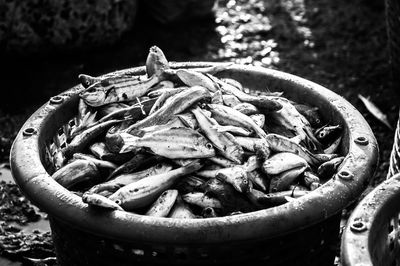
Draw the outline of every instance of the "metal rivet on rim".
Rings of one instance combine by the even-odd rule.
[[[64,99],[62,98],[64,97],[58,96],[54,96],[50,98],[50,103],[53,104],[58,104],[62,103]]]
[[[357,137],[354,141],[356,143],[360,145],[364,145],[362,146],[368,145],[369,142],[367,138],[362,136]]]
[[[350,225],[350,229],[354,232],[362,232],[368,229],[367,228],[367,227],[365,223],[361,221],[355,221]]]
[[[31,136],[36,133],[36,129],[32,127],[27,127],[29,128],[25,128],[23,132],[23,135],[26,136]]]
[[[349,180],[353,179],[354,175],[350,171],[346,170],[343,170],[339,172],[338,171],[337,176],[340,178],[344,180]]]

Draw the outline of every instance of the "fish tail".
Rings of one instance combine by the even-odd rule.
[[[190,163],[185,166],[184,167],[184,172],[187,174],[192,173],[198,170],[203,167],[203,163],[198,159]]]
[[[137,147],[137,142],[140,138],[136,136],[134,136],[128,133],[123,133],[125,132],[119,134],[119,135],[122,140],[123,144],[120,150],[120,153],[124,153],[128,152]]]

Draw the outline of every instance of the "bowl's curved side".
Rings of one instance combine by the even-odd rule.
[[[78,99],[77,92],[79,85],[59,95],[63,98],[63,103],[55,104],[50,101],[35,112],[25,123],[14,142],[11,153],[11,165],[14,178],[27,197],[53,217],[86,231],[109,238],[150,242],[177,243],[214,243],[218,242],[266,238],[271,238],[315,224],[339,212],[359,196],[375,170],[378,159],[378,149],[376,140],[368,124],[359,112],[346,100],[329,90],[319,85],[296,76],[281,72],[257,67],[232,65],[217,75],[223,77],[235,77],[245,85],[253,89],[263,89],[267,87],[285,91],[289,95],[320,107],[326,116],[345,125],[345,140],[342,145],[348,153],[340,170],[343,175],[337,175],[318,189],[295,201],[276,207],[255,212],[218,218],[185,220],[149,217],[121,211],[100,212],[92,210],[77,196],[61,186],[50,177],[43,165],[43,147],[46,140],[51,139],[60,127],[70,119],[76,111],[72,110],[71,106],[76,106]],[[192,68],[209,66],[216,63],[199,62],[195,63],[170,63],[175,68]],[[118,71],[144,75],[144,67]]]
[[[398,203],[400,199],[400,174],[397,174],[379,185],[362,200],[353,211],[349,219],[346,227],[343,233],[341,245],[341,262],[343,266],[366,265],[391,265],[398,258],[399,250],[399,235],[398,218],[400,210],[400,206]]]

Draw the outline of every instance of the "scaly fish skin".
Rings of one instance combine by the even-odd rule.
[[[182,194],[182,199],[186,202],[190,204],[198,206],[202,208],[206,208],[209,207],[221,209],[222,205],[220,201],[214,198],[207,196],[205,193],[201,192],[190,192],[183,195]]]
[[[79,183],[89,180],[94,180],[99,179],[100,173],[97,167],[93,162],[86,160],[79,159],[75,160],[56,171],[52,176],[53,179],[61,185],[67,188],[69,188]]]
[[[205,74],[197,72],[193,70],[187,69],[178,69],[176,72],[177,75],[185,85],[192,87],[193,86],[201,86],[207,89],[211,92],[215,92],[219,90],[219,86],[215,83]]]
[[[170,128],[172,129],[153,132],[146,134],[142,137],[137,137],[127,133],[120,133],[119,135],[124,143],[120,151],[122,153],[130,151],[132,149],[143,147],[150,149],[153,153],[172,159],[208,158],[209,157],[215,156],[215,151],[211,143],[197,131],[187,128]]]
[[[92,187],[88,192],[93,193],[98,193],[106,190],[113,193],[122,187],[140,180],[144,178],[149,176],[156,175],[168,172],[172,170],[172,166],[166,163],[159,163],[156,165],[151,167],[144,170],[138,172],[122,174],[106,182],[101,183]]]
[[[166,69],[170,69],[169,64],[163,52],[160,48],[156,46],[152,46],[149,50],[149,52],[146,61],[146,72],[148,76],[149,77],[150,77],[154,75],[161,75],[164,71]]]
[[[159,217],[167,217],[173,207],[178,196],[178,191],[174,189],[171,189],[164,191],[155,202],[151,205],[149,209],[149,210],[144,214],[148,216]]]
[[[135,123],[124,130],[124,131],[128,133],[133,130],[155,125],[165,124],[175,115],[182,113],[198,101],[210,99],[211,96],[208,90],[203,87],[195,86],[174,95],[168,99],[170,100],[166,103],[159,109],[152,114],[148,116],[142,120]]]
[[[263,162],[262,166],[263,172],[269,175],[276,175],[288,170],[299,167],[304,167],[308,166],[306,160],[299,156],[293,153],[287,152],[281,152],[273,155]]]
[[[254,130],[261,138],[266,137],[266,133],[248,116],[243,114],[235,109],[222,105],[208,104],[213,118],[219,123],[223,125],[234,125],[247,128],[247,129]]]
[[[201,109],[197,107],[198,108],[192,109],[192,112],[195,116],[199,124],[201,130],[213,144],[216,149],[226,158],[231,160],[236,163],[241,164],[243,160],[244,151],[241,146],[236,143],[234,137],[230,133],[224,132],[219,132],[215,127],[217,123],[206,116]]]
[[[150,89],[151,87],[155,85],[162,80],[161,76],[154,75],[154,76],[144,80],[139,76],[133,77],[113,77],[102,79],[99,83],[95,83],[90,86],[80,93],[79,95],[89,106],[97,107],[112,103],[121,102],[126,102],[131,101],[146,94]]]
[[[170,188],[179,178],[183,176],[188,175],[200,169],[202,165],[198,160],[186,166],[184,166],[162,174],[146,177],[138,181],[125,186],[121,188],[111,195],[108,199],[112,200],[122,207],[125,210],[132,210],[138,208],[147,206],[153,202],[162,192]]]
[[[106,209],[119,210],[123,211],[123,209],[117,204],[106,197],[102,195],[98,194],[88,193],[84,193],[82,196],[82,201],[90,205],[91,206],[101,207]]]

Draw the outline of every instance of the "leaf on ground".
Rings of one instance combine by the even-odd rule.
[[[363,103],[367,109],[371,114],[385,125],[391,130],[393,130],[393,128],[389,122],[387,117],[372,101],[365,97],[360,94],[358,94],[358,97]]]

